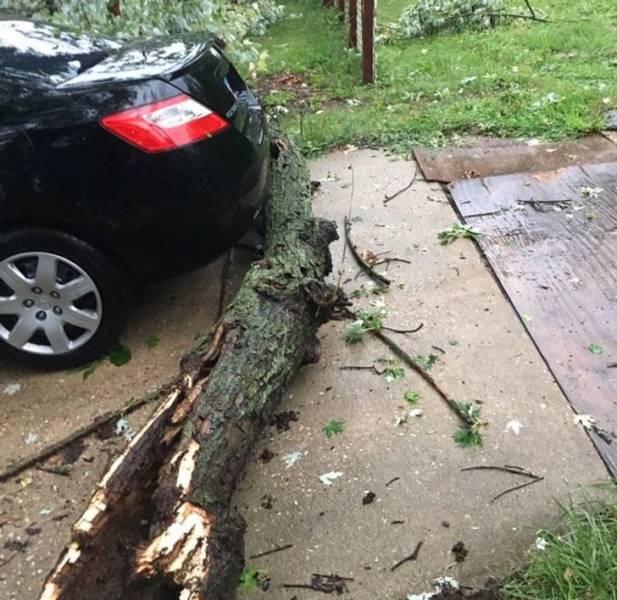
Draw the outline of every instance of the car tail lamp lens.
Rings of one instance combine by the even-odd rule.
[[[103,127],[120,138],[146,152],[153,153],[169,151],[213,136],[230,126],[228,121],[188,96],[183,94],[173,98],[106,116],[100,121]]]

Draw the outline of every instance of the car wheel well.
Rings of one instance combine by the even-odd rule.
[[[124,260],[116,253],[87,231],[64,223],[45,220],[29,219],[22,220],[4,221],[0,224],[0,234],[5,233],[28,229],[39,229],[50,230],[72,236],[88,244],[101,253],[118,269],[124,282],[133,295],[134,289],[138,284],[139,280],[138,276]]]

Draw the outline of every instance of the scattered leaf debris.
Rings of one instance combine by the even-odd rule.
[[[344,419],[333,419],[326,424],[323,428],[323,430],[327,438],[329,439],[335,436],[344,432],[346,425]]]
[[[464,224],[456,223],[438,233],[438,238],[442,246],[443,245],[448,245],[460,238],[465,238],[477,241],[483,237],[483,233],[479,230],[470,225]]]
[[[295,451],[289,453],[282,456],[282,459],[286,466],[287,469],[293,466],[302,458],[303,454],[299,451]]]
[[[338,479],[343,476],[342,472],[331,471],[323,474],[319,476],[320,481],[325,485],[332,485],[336,479]]]

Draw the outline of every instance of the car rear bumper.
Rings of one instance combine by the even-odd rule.
[[[157,198],[166,197],[158,202],[159,210],[153,208],[144,225],[133,232],[133,241],[123,239],[121,253],[131,269],[143,280],[152,280],[204,264],[220,255],[235,244],[251,226],[263,203],[269,164],[269,140],[264,118],[260,110],[255,116],[260,120],[260,135],[251,140],[231,127],[215,137],[177,151],[173,159],[180,176],[181,185],[175,188],[164,184],[154,193]]]

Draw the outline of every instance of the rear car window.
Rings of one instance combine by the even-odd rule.
[[[112,41],[64,31],[52,25],[26,20],[0,19],[0,75],[13,80],[22,81],[26,85],[38,87],[54,87],[70,79],[109,56],[109,51],[119,46]]]

